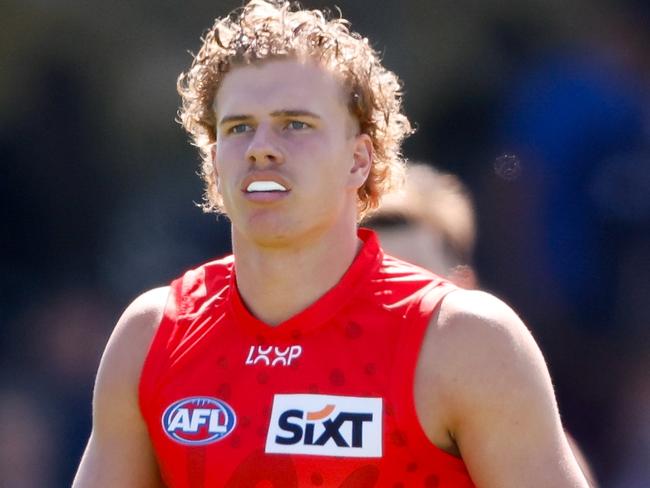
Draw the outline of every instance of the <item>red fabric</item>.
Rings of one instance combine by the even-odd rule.
[[[254,318],[243,304],[237,290],[232,257],[209,263],[189,272],[172,283],[168,305],[144,365],[140,385],[140,405],[153,444],[164,481],[171,487],[289,488],[294,487],[355,488],[388,487],[473,487],[463,462],[437,448],[427,439],[416,417],[413,395],[414,370],[425,328],[444,295],[454,289],[451,284],[426,271],[383,254],[374,233],[361,228],[359,234],[366,244],[339,283],[312,306],[278,326],[271,327]],[[348,457],[344,455],[285,454],[265,453],[274,399],[277,394],[308,394],[381,399],[381,457]],[[172,439],[165,429],[170,417],[163,418],[171,404],[188,397],[212,397],[230,405],[237,421],[226,437],[204,445],[184,445]],[[251,347],[278,347],[280,352],[299,345],[302,352],[288,364],[267,365],[265,359],[251,365]],[[330,438],[326,446],[339,445]],[[355,449],[345,447],[340,450],[347,453]]]

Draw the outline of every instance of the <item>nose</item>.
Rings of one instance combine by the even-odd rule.
[[[253,137],[246,151],[246,159],[253,165],[261,167],[276,164],[280,164],[284,162],[284,158],[282,152],[277,146],[272,128],[261,123],[256,129]]]

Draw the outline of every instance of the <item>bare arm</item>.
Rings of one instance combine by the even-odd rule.
[[[144,421],[141,416],[138,404],[138,386],[140,374],[151,340],[161,319],[168,293],[168,288],[159,288],[141,295],[126,309],[109,340],[100,364],[96,381],[93,402],[93,426],[91,435],[73,484],[73,488],[132,487],[160,487],[162,484]]]
[[[440,379],[449,433],[456,443],[473,480],[479,488],[539,487],[582,488],[588,486],[564,435],[550,378],[544,359],[532,336],[514,312],[499,300],[483,292],[462,290],[452,293],[445,298],[432,334],[428,334],[425,346],[437,359],[428,366],[443,368],[444,373]]]

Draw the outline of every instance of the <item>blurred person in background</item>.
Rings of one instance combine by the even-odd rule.
[[[441,172],[427,163],[409,162],[404,185],[400,190],[386,195],[378,209],[363,220],[363,224],[376,231],[384,249],[395,256],[428,269],[450,280],[459,287],[473,289],[478,287],[478,278],[472,263],[476,237],[476,217],[470,192],[456,175]],[[589,462],[573,437],[565,432],[575,456],[591,488],[596,488],[598,484]]]
[[[364,220],[363,224],[375,230],[378,235],[383,248],[393,255],[417,265],[424,267],[466,289],[474,289],[478,285],[476,273],[472,264],[472,258],[476,237],[476,219],[470,194],[466,188],[456,176],[448,173],[443,173],[434,168],[423,163],[409,162],[404,186],[398,191],[390,193],[383,198],[380,208]]]
[[[383,67],[367,40],[349,31],[344,19],[327,20],[320,11],[305,11],[285,3],[254,0],[228,17],[216,21],[189,71],[180,77],[181,119],[203,155],[203,175],[207,184],[206,208],[226,213],[232,224],[233,256],[201,266],[167,286],[143,294],[128,307],[110,339],[99,368],[94,397],[93,430],[73,486],[260,486],[395,486],[484,487],[531,486],[587,487],[565,438],[545,361],[523,323],[505,304],[485,293],[459,288],[418,267],[383,254],[375,234],[356,224],[400,178],[400,144],[411,128],[402,111],[398,77]]]

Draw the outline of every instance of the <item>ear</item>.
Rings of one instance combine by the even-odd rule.
[[[373,161],[374,153],[372,141],[369,135],[365,134],[360,134],[355,137],[353,157],[353,163],[350,170],[351,183],[354,185],[355,189],[360,188],[365,182],[369,174]]]

